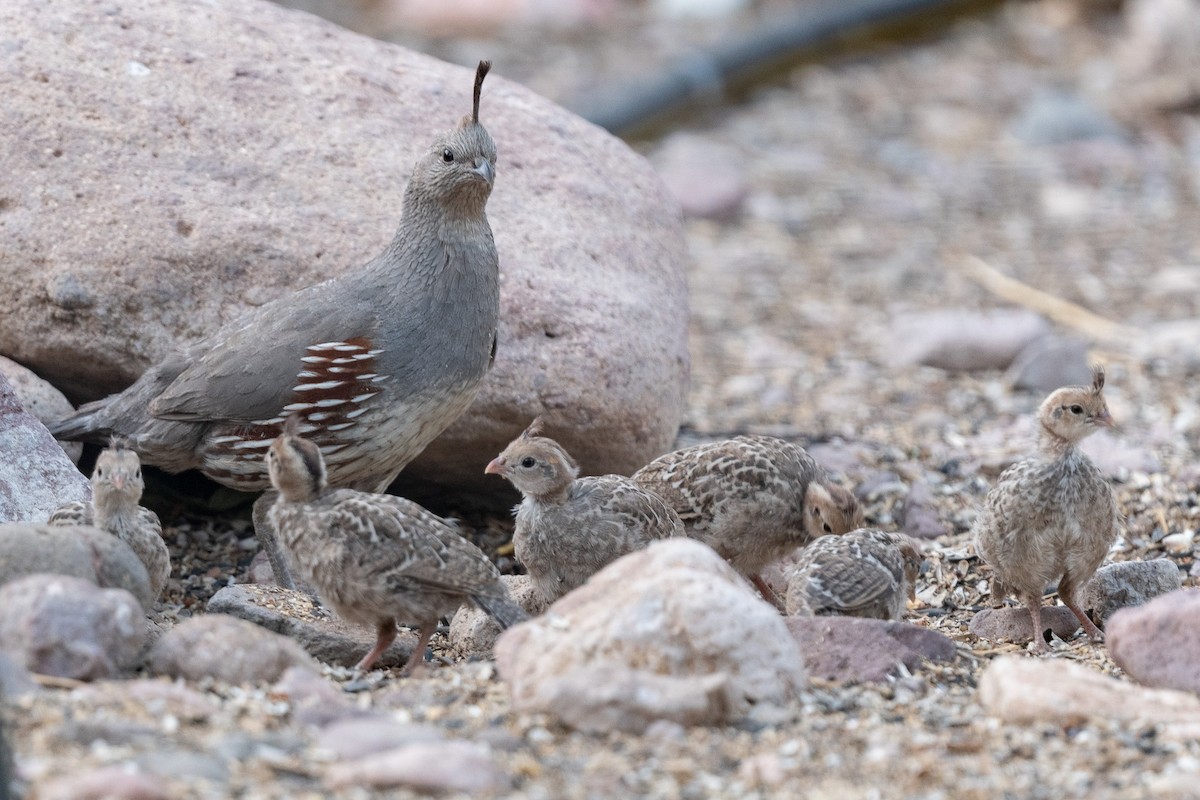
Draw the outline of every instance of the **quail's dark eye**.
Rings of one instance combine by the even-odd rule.
[[[104,475],[104,471],[102,467],[97,467],[95,471],[96,476],[101,477],[105,476]]]
[[[141,472],[140,467],[135,473],[135,478],[141,478]]]
[[[454,161],[454,154],[452,150],[448,148],[443,150],[442,157],[444,162],[449,163]]]
[[[1083,407],[1078,404],[1074,404],[1070,406],[1070,412],[1076,415],[1081,415],[1083,412]]]
[[[823,523],[823,529],[827,534],[831,534],[832,530],[831,525],[827,523]]]
[[[534,467],[536,463],[535,459],[532,457],[525,457],[520,463],[521,466],[526,469]]]

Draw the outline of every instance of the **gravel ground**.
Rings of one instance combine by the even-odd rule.
[[[683,442],[749,431],[773,433],[826,449],[848,482],[880,486],[866,497],[868,524],[895,527],[908,486],[925,483],[946,534],[934,542],[909,619],[944,632],[960,646],[960,661],[880,686],[843,687],[813,682],[790,724],[687,730],[664,724],[644,736],[577,734],[542,718],[513,714],[489,663],[459,663],[412,681],[388,676],[353,702],[490,744],[517,797],[1190,797],[1200,768],[1200,741],[1160,741],[1154,729],[1099,723],[1071,727],[1001,724],[979,707],[974,686],[989,659],[1021,648],[989,645],[966,633],[986,580],[967,542],[974,510],[999,468],[1023,450],[1022,423],[1044,394],[1014,391],[998,371],[950,372],[900,362],[895,319],[897,313],[1012,306],[972,278],[970,255],[1056,299],[1090,310],[1112,323],[1100,337],[1073,311],[1055,319],[1058,332],[1088,335],[1092,357],[1107,363],[1110,404],[1122,427],[1107,451],[1117,465],[1116,491],[1128,524],[1113,559],[1173,557],[1194,587],[1200,574],[1190,554],[1166,554],[1163,536],[1200,527],[1200,405],[1196,390],[1197,338],[1172,340],[1169,324],[1197,326],[1200,313],[1200,122],[1157,82],[1151,89],[1122,59],[1130,34],[1111,7],[1051,1],[1011,5],[959,23],[935,37],[794,70],[739,104],[690,122],[692,140],[725,148],[745,187],[745,199],[728,221],[690,220],[693,376]],[[192,715],[135,699],[118,684],[50,689],[12,708],[10,733],[23,775],[35,784],[88,767],[136,761],[155,769],[166,797],[316,797],[329,792],[322,780],[329,757],[270,690],[209,685],[191,686],[216,704]],[[196,612],[228,576],[245,579],[253,551],[253,533],[243,519],[179,516],[167,532],[183,580],[173,581],[160,623]],[[496,39],[498,69],[555,97],[566,98],[605,66],[644,67],[616,42],[614,29],[649,12],[640,6],[623,10],[606,35],[558,31],[536,66],[521,34]],[[1120,676],[1104,649],[1076,640],[1058,645],[1056,655]],[[507,520],[477,520],[478,540],[493,551],[503,542]],[[680,39],[693,44],[712,37],[719,24],[690,24]],[[673,143],[645,140],[636,144],[654,162]],[[1085,125],[1090,138],[1057,142],[1062,126]],[[642,42],[664,37],[662,22],[639,29]],[[442,41],[429,48],[452,57],[468,45]],[[364,789],[345,789],[337,796],[374,797]]]

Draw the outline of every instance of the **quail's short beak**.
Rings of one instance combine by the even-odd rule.
[[[476,159],[476,165],[473,171],[481,176],[491,185],[494,181],[494,169],[487,158],[480,157]]]
[[[489,462],[485,469],[485,474],[490,474],[503,475],[505,465],[503,459],[498,457]]]
[[[1094,417],[1094,423],[1098,426],[1107,428],[1111,428],[1115,426],[1115,420],[1107,409]]]
[[[111,481],[114,487],[118,490],[122,490],[125,488],[126,480],[125,476],[120,474],[116,474],[112,476]]]

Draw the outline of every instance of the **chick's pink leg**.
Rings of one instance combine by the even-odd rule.
[[[373,666],[395,639],[397,634],[395,619],[389,618],[379,623],[377,630],[377,639],[374,647],[355,667],[365,672]]]

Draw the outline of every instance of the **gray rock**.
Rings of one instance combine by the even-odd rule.
[[[210,598],[207,608],[208,612],[232,615],[292,639],[320,662],[352,667],[375,645],[375,632],[346,623],[329,610],[320,606],[307,594],[280,587],[261,584],[241,584],[222,588]],[[416,634],[402,630],[380,659],[379,667],[401,666],[406,663],[416,643]]]
[[[1114,661],[1133,679],[1147,686],[1189,691],[1200,695],[1200,638],[1196,635],[1200,627],[1200,589],[1174,590],[1137,607],[1125,608],[1114,613],[1105,630],[1108,649]]]
[[[0,652],[0,703],[6,698],[10,700],[26,694],[33,694],[40,690],[37,684],[33,679],[32,675],[24,665],[15,660],[11,654]]]
[[[786,622],[788,630],[800,645],[810,675],[842,683],[883,682],[893,675],[902,663],[910,672],[917,672],[925,661],[948,663],[956,659],[956,648],[952,641],[940,633],[908,623],[862,618],[829,616],[825,617],[790,617]]]
[[[301,725],[322,727],[341,719],[363,714],[348,701],[348,696],[330,681],[311,669],[304,667],[289,667],[271,690],[273,694],[287,697],[291,705],[291,719]]]
[[[1097,624],[1103,627],[1116,611],[1126,607],[1143,605],[1154,598],[1182,588],[1182,578],[1179,568],[1168,557],[1149,561],[1136,561],[1118,562],[1101,567],[1086,584],[1080,600],[1082,607]]]
[[[1020,111],[1010,128],[1014,135],[1028,144],[1037,145],[1052,145],[1090,139],[1107,139],[1120,140],[1125,137],[1124,132],[1114,119],[1079,95],[1059,90],[1042,89],[1036,92]]]
[[[162,775],[150,774],[141,770],[131,771],[126,764],[115,764],[110,766],[88,769],[52,779],[38,786],[37,797],[43,800],[110,800],[117,797],[123,800],[168,800],[177,796],[167,784]]]
[[[491,758],[486,747],[466,741],[417,742],[416,743],[350,761],[333,764],[326,772],[326,781],[334,789],[352,786],[366,786],[377,788],[405,787],[421,793],[456,792],[472,796],[489,795],[503,788],[507,782],[504,774]]]
[[[510,690],[514,711],[544,712],[589,731],[620,730],[641,732],[654,718],[667,718],[682,724],[720,724],[745,718],[753,708],[784,712],[804,685],[804,668],[800,650],[777,611],[765,602],[711,548],[693,540],[682,538],[658,542],[614,562],[551,606],[542,616],[504,632],[495,646],[497,665]],[[590,715],[579,712],[580,707],[598,712]]]
[[[1015,389],[1043,394],[1067,385],[1088,385],[1093,377],[1088,358],[1089,342],[1079,337],[1052,335],[1036,338],[1021,350],[1007,372],[1007,380]]]
[[[352,760],[421,742],[439,742],[445,740],[442,732],[433,726],[401,722],[380,716],[338,720],[323,728],[315,737],[316,746],[330,753],[340,760]]]
[[[89,526],[51,526],[43,524],[8,523],[0,526],[0,585],[26,575],[38,573],[53,573],[85,579],[102,588],[120,588],[132,593],[145,610],[152,609],[155,601],[144,565],[130,547],[113,535]]]
[[[984,311],[946,309],[900,315],[892,321],[891,332],[883,339],[883,356],[888,362],[901,366],[918,364],[956,371],[973,371],[1007,368],[1029,343],[1050,331],[1050,324],[1041,316],[1025,310],[996,309]]]
[[[246,621],[222,614],[207,614],[185,620],[163,635],[151,649],[147,661],[152,673],[191,680],[211,679],[232,684],[264,683],[276,681],[289,667],[300,666],[316,669],[316,665],[302,648],[292,640]]]
[[[498,623],[487,613],[471,605],[463,605],[455,614],[451,621],[449,632],[450,649],[461,657],[490,658],[496,641],[502,632]],[[527,575],[502,575],[501,580],[513,601],[519,605],[531,616],[536,616],[546,610],[546,603]]]
[[[943,523],[933,500],[933,494],[928,484],[923,481],[916,481],[911,486],[901,509],[902,529],[905,534],[922,539],[935,539],[950,532]]]
[[[0,371],[8,380],[15,394],[18,403],[44,425],[70,414],[75,409],[64,395],[48,382],[40,378],[32,371],[10,359],[0,356]],[[74,442],[61,442],[60,445],[72,463],[77,464],[82,453],[82,444]]]
[[[1032,641],[1032,622],[1028,610],[1023,606],[1018,607],[986,608],[978,612],[969,623],[969,633],[993,643],[1011,643],[1024,644]],[[1043,606],[1040,616],[1044,638],[1048,630],[1065,642],[1080,629],[1079,621],[1069,609],[1062,605]]]
[[[666,138],[651,160],[678,203],[686,217],[728,220],[736,216],[748,192],[748,185],[743,167],[735,150],[693,134],[676,134]]]
[[[127,0],[118,8],[88,4],[66,9],[30,0],[0,4],[0,29],[21,47],[8,54],[10,70],[39,79],[12,82],[0,118],[0,152],[5,153],[5,254],[0,256],[0,350],[46,377],[76,401],[121,389],[174,347],[194,340],[255,305],[360,264],[384,249],[399,220],[403,190],[418,153],[469,110],[471,72],[269,3],[216,0],[199,4]],[[688,371],[686,270],[688,257],[679,208],[651,166],[624,143],[504,77],[502,68],[484,87],[482,118],[500,148],[497,183],[488,210],[500,254],[502,303],[497,360],[473,408],[406,470],[410,476],[494,493],[500,483],[484,477],[481,467],[543,410],[587,473],[631,471],[671,446],[683,409]],[[25,119],[44,120],[68,106],[75,124],[55,128],[51,139],[26,135]],[[88,63],[72,56],[71,40],[88,30]]]
[[[23,521],[44,522],[52,511],[69,502],[91,499],[90,483],[76,468],[43,424],[34,416],[23,408],[6,376],[0,372],[0,451],[4,456],[0,461],[0,522]],[[0,285],[4,282],[4,271],[0,269]],[[9,323],[0,318],[0,330]],[[0,298],[0,309],[5,302]]]
[[[124,589],[103,589],[84,579],[62,575],[33,574],[9,582],[0,588],[0,650],[7,651],[32,672],[81,680],[91,680],[116,677],[137,664],[143,646],[145,625],[144,612],[136,599]]]
[[[230,769],[225,760],[213,754],[168,746],[156,748],[152,751],[138,754],[133,760],[142,770],[164,778],[187,779],[199,779],[218,785],[222,785],[228,782]]]

